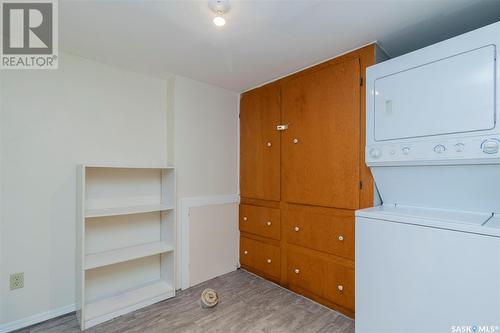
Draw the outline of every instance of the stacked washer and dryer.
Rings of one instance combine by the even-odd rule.
[[[500,46],[500,22],[376,65],[367,69],[367,98],[366,163],[370,167],[383,203],[379,206],[356,211],[356,332],[473,332],[500,332],[500,85],[500,72],[497,56]]]

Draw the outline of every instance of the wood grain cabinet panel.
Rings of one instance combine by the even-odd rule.
[[[292,290],[295,290],[300,293],[303,290],[310,293],[346,308],[354,310],[354,270],[343,266],[335,262],[313,254],[312,252],[297,251],[293,249],[289,249],[287,255],[289,284]]]
[[[354,260],[354,248],[355,234],[354,211],[341,210],[328,208],[293,205],[288,205],[286,232],[287,232],[287,242],[293,244],[329,253]]]
[[[333,302],[349,309],[354,310],[355,290],[354,281],[355,283],[354,270],[332,262],[327,265],[327,282],[325,292],[325,298]]]
[[[284,200],[288,202],[351,209],[359,209],[360,143],[360,66],[359,59],[353,59],[326,66],[322,68],[293,78],[283,83],[282,90],[282,101],[283,123],[288,124],[288,129],[282,133],[282,159],[284,175],[283,184]]]
[[[281,266],[280,259],[280,247],[268,244],[255,240],[244,237],[240,237],[240,262],[243,266],[247,266],[277,279],[280,279],[280,270]]]
[[[245,93],[241,96],[240,107],[240,189],[242,197],[266,200],[279,201],[281,197],[280,192],[280,149],[281,138],[280,133],[275,127],[281,123],[280,96],[280,86],[276,84],[270,84]]]
[[[289,250],[287,254],[288,276],[288,282],[291,288],[298,287],[299,289],[303,289],[316,295],[324,298],[326,278],[327,276],[327,268],[322,259],[302,253]]]
[[[280,209],[249,205],[241,204],[239,211],[239,229],[241,231],[277,240],[280,240]]]

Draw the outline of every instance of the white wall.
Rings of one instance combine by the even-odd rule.
[[[239,173],[238,166],[238,122],[239,94],[207,84],[177,76],[175,80],[174,108],[175,138],[175,163],[177,170],[177,193],[179,198],[198,196],[237,194]]]
[[[2,247],[3,239],[3,222],[2,224],[3,216],[3,204],[2,195],[3,190],[2,164],[3,166],[2,160],[2,156],[1,152],[3,132],[2,120],[2,116],[3,112],[2,113],[3,100],[2,91],[3,81],[2,79],[4,74],[0,73],[0,323],[4,322],[3,321],[3,303],[1,299],[3,294],[4,284],[5,278],[4,280],[3,257],[3,245]]]
[[[185,78],[176,76],[169,81],[172,97],[170,111],[174,113],[171,117],[174,124],[174,158],[177,171],[177,195],[179,200],[194,197],[197,203],[206,199],[221,196],[237,197],[239,193],[239,176],[238,159],[239,151],[238,134],[239,94]],[[200,207],[201,213],[193,214],[190,219],[190,230],[185,237],[189,240],[190,281],[191,285],[230,271],[236,269],[239,253],[237,246],[239,239],[237,224],[237,204],[233,203],[228,207],[222,204],[214,208],[206,207],[206,213],[202,212],[204,208]],[[220,256],[220,247],[209,246],[214,242],[227,245],[227,255]],[[178,239],[182,238],[180,224],[188,222],[181,219],[181,209],[178,209]],[[210,272],[201,267],[202,263],[213,266]],[[199,237],[201,230],[207,235],[204,239]],[[197,246],[205,240],[207,246]],[[180,270],[177,280],[181,281]]]
[[[33,322],[46,318],[52,310],[68,311],[75,302],[75,239],[76,163],[98,163],[163,164],[167,162],[176,164],[178,198],[225,195],[238,196],[238,114],[239,94],[178,76],[165,81],[118,69],[62,52],[59,71],[1,71],[0,77],[0,210],[0,331],[14,327],[20,323]],[[192,231],[198,236],[203,229],[207,234],[207,239],[216,240],[223,235],[226,242],[230,244],[229,255],[214,265],[220,269],[209,271],[202,270],[193,278],[197,281],[226,271],[238,258],[237,204],[209,207],[211,214],[196,213],[194,226],[207,223]],[[9,273],[25,272],[25,288],[9,291]],[[196,263],[219,259],[218,250],[195,253]]]
[[[63,53],[60,60],[60,69],[51,71],[2,71],[2,107],[0,133],[1,154],[0,167],[2,186],[0,193],[2,200],[2,229],[0,251],[1,277],[0,304],[2,310],[0,324],[54,309],[73,304],[75,292],[75,176],[77,163],[86,162],[145,163],[163,164],[167,162],[167,85],[164,81],[121,70]],[[25,288],[9,291],[9,275],[13,272],[25,272]]]

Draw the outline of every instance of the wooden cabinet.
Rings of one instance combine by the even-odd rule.
[[[372,206],[374,201],[373,181],[369,170],[364,163],[365,129],[365,88],[363,83],[366,67],[375,63],[378,51],[376,45],[369,45],[242,94],[240,109],[241,154],[240,185],[241,198],[240,215],[241,247],[240,260],[242,267],[353,317],[354,313],[354,213],[356,209]],[[284,125],[278,130],[276,125]]]
[[[355,294],[355,286],[354,269],[348,268],[342,265],[333,262],[329,262],[327,272],[327,281],[330,281],[326,285],[325,294],[325,298],[351,310],[354,310]]]
[[[360,105],[360,66],[358,58],[326,66],[320,69],[297,76],[283,83],[282,92],[282,104],[283,122],[288,125],[288,130],[284,131],[282,139],[283,179],[284,198],[287,202],[352,209],[359,209]]]
[[[286,230],[288,243],[297,245],[329,253],[339,256],[354,260],[354,211],[333,209],[329,208],[295,205],[289,205],[287,212],[287,221]]]
[[[243,266],[263,273],[268,276],[278,279],[280,278],[280,269],[281,265],[280,260],[280,247],[272,245],[245,237],[240,237],[240,262]]]
[[[280,108],[280,85],[272,84],[242,94],[240,105],[240,187],[241,197],[280,201],[280,158],[281,154],[280,149],[281,137],[275,127],[281,123]]]
[[[291,288],[298,287],[298,291],[305,290],[320,297],[325,297],[325,292],[327,281],[327,267],[320,258],[289,250],[287,254],[287,261],[288,265],[287,267],[288,281]]]
[[[239,225],[240,231],[249,233],[264,237],[266,237],[277,240],[280,240],[280,209],[241,204],[239,212]]]
[[[335,261],[316,255],[311,252],[302,251],[291,248],[287,252],[288,264],[289,284],[292,290],[296,289],[300,292],[303,290],[327,301],[332,302],[350,310],[354,310],[354,270]]]

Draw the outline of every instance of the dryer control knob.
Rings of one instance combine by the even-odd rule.
[[[370,149],[369,153],[371,157],[375,158],[379,158],[381,156],[382,152],[379,148],[373,148],[371,149]]]
[[[446,151],[446,147],[444,145],[440,144],[434,147],[434,152],[438,153],[439,154],[440,154]]]
[[[465,144],[461,143],[458,143],[454,145],[456,153],[457,152],[463,152],[465,148]]]
[[[488,139],[484,141],[483,141],[481,145],[481,148],[484,153],[490,154],[494,154],[498,153],[500,145],[500,140],[496,139]]]

